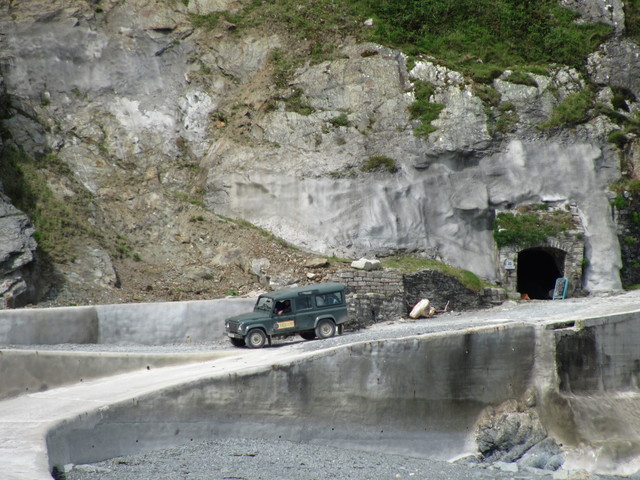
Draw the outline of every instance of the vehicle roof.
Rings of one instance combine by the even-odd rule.
[[[326,282],[321,283],[277,290],[260,295],[260,297],[268,297],[277,300],[284,298],[288,298],[299,295],[310,294],[318,294],[327,293],[344,290],[344,285],[336,282]]]

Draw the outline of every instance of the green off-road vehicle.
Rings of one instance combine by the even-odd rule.
[[[254,348],[262,348],[268,341],[271,346],[272,337],[296,334],[307,340],[332,337],[338,331],[341,335],[343,325],[347,320],[347,308],[345,296],[345,287],[341,284],[332,282],[278,290],[259,296],[252,312],[228,318],[225,322],[226,331],[233,345]]]

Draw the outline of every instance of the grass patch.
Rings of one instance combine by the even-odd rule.
[[[621,131],[619,130],[614,130],[608,134],[608,141],[613,144],[619,149],[623,149],[627,143],[628,139],[626,135]]]
[[[629,103],[638,101],[635,96],[632,92],[625,88],[613,86],[611,87],[613,92],[612,105],[615,110],[622,110],[626,112],[630,112]]]
[[[495,122],[493,126],[495,130],[500,133],[505,134],[513,130],[518,120],[518,116],[516,112],[515,106],[509,102],[504,102],[498,106],[497,111],[497,115]]]
[[[263,108],[265,112],[271,112],[277,110],[280,102],[283,103],[286,111],[294,112],[304,116],[310,116],[315,110],[312,105],[303,98],[303,93],[300,89],[296,88],[287,95],[277,95],[270,98],[266,101]]]
[[[610,187],[611,190],[616,193],[616,196],[612,202],[612,205],[619,210],[631,208],[635,211],[640,210],[640,180],[622,180],[617,182]]]
[[[558,127],[572,126],[584,123],[590,119],[590,112],[593,107],[594,93],[588,89],[577,93],[567,96],[564,101],[555,107],[549,119],[539,126],[542,130],[546,130]]]
[[[252,0],[246,4],[234,23],[242,27],[268,26],[272,29],[282,29],[295,35],[300,39],[307,39],[316,47],[313,53],[317,55],[332,50],[331,39],[338,37],[343,38],[355,34],[363,30],[364,10],[357,2],[351,1],[338,2],[334,0],[299,1],[295,0]]]
[[[396,161],[389,157],[382,155],[376,155],[369,158],[361,167],[361,171],[366,172],[374,171],[379,170],[385,170],[390,173],[395,173],[397,170]]]
[[[631,134],[636,136],[640,135],[640,112],[630,113],[621,113],[620,110],[624,110],[623,108],[613,109],[604,104],[597,104],[594,109],[594,113],[607,116],[611,121],[621,127],[620,133],[612,132],[609,137],[609,140],[621,148],[622,139],[620,135],[626,135]]]
[[[192,205],[204,208],[204,203],[202,198],[204,193],[199,191],[195,193],[175,192],[173,195],[176,200],[181,202],[188,203]]]
[[[340,127],[350,127],[351,125],[350,121],[349,121],[347,116],[345,113],[341,113],[341,114],[329,120],[328,123],[337,128]]]
[[[435,270],[455,278],[463,284],[467,288],[473,291],[477,292],[487,284],[473,273],[464,269],[460,269],[436,260],[413,257],[390,257],[380,260],[384,268],[391,268],[398,269],[405,273],[413,273],[422,270]]]
[[[456,65],[454,62],[450,63],[451,67],[461,71],[475,82],[481,84],[492,84],[494,80],[502,75],[504,68],[499,66],[475,61],[476,62],[464,62],[460,65]]]
[[[561,210],[547,211],[547,206],[543,204],[533,206],[521,207],[517,213],[505,212],[498,213],[494,221],[494,239],[499,249],[506,246],[530,247],[544,243],[551,237],[556,236],[575,227],[573,217],[570,212]]]
[[[300,61],[283,49],[277,48],[270,53],[269,60],[272,70],[273,81],[276,87],[283,89],[287,87],[290,79],[295,68],[300,62]]]
[[[409,107],[410,118],[413,120],[420,120],[420,125],[414,129],[414,135],[426,137],[431,133],[438,130],[430,123],[437,119],[444,106],[443,104],[435,103],[430,102],[430,98],[435,89],[434,85],[428,82],[420,81],[414,81],[415,92],[415,101]]]
[[[504,80],[511,83],[518,84],[533,87],[538,87],[537,83],[530,75],[525,72],[516,70],[510,73]]]
[[[375,38],[384,44],[402,47],[411,52],[427,53],[455,65],[472,68],[476,65],[493,65],[503,67],[520,64],[559,63],[580,67],[585,56],[593,50],[612,33],[612,28],[602,24],[576,24],[577,13],[559,6],[557,0],[541,0],[524,2],[519,0],[470,0],[440,1],[408,0],[387,1],[363,0],[359,4],[367,5],[375,16]]]
[[[622,179],[611,186],[611,190],[617,194],[611,204],[620,212],[618,222],[622,228],[618,233],[618,237],[622,262],[622,267],[620,274],[623,287],[627,289],[639,282],[640,276],[640,180],[628,179]]]
[[[494,107],[498,107],[501,101],[501,96],[500,92],[490,85],[480,84],[476,84],[472,86],[475,96],[481,99],[485,106]]]
[[[626,34],[638,41],[640,41],[640,2],[632,0],[624,2],[625,22]]]

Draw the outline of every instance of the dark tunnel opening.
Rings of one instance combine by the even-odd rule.
[[[517,291],[522,294],[527,294],[530,299],[543,299],[547,300],[553,298],[553,291],[557,278],[562,277],[563,273],[560,266],[564,265],[565,252],[555,249],[534,248],[522,251],[518,254],[517,273]]]

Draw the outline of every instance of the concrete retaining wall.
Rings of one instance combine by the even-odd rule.
[[[560,383],[560,390],[565,393],[584,394],[623,391],[638,391],[640,384],[640,325],[637,312],[589,320],[580,323],[573,328],[559,330],[555,332],[556,353],[556,362]]]
[[[550,434],[567,447],[567,464],[573,467],[628,476],[640,470],[640,331],[640,311],[579,320],[572,325],[541,333],[541,341],[551,346],[552,384],[541,392],[542,402],[540,408],[544,422]]]
[[[99,331],[99,321],[96,307],[65,307],[54,309],[32,309],[0,310],[0,344],[9,345],[36,345],[74,343],[78,344],[91,343],[98,343]]]
[[[224,318],[249,311],[253,308],[256,299],[219,299],[220,300],[137,304],[126,304],[38,309],[0,310],[0,345],[42,345],[71,343],[80,344],[91,343],[122,344],[133,343],[142,345],[181,343],[189,336],[192,342],[205,342],[219,339],[224,333]]]
[[[48,444],[51,465],[89,462],[157,447],[222,436],[262,437],[380,449],[391,452],[446,458],[470,451],[470,435],[477,417],[484,408],[522,395],[529,384],[534,362],[535,337],[533,325],[512,324],[447,335],[431,335],[391,341],[356,344],[324,352],[304,361],[272,366],[249,374],[216,377],[146,395],[91,415],[70,420],[49,433]]]

